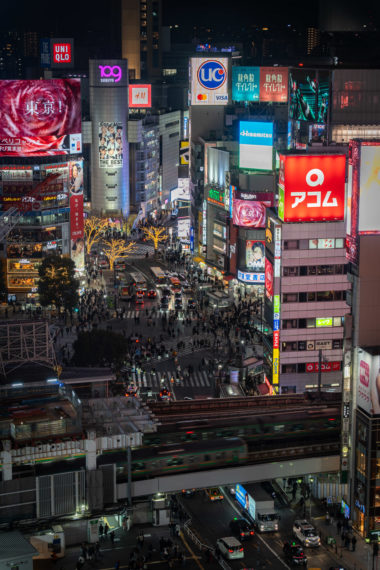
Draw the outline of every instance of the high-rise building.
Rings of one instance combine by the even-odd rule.
[[[122,12],[121,16],[122,24],[122,55],[123,59],[128,59],[128,63],[130,79],[151,78],[157,77],[161,75],[162,52],[161,47],[161,21],[162,17],[161,0],[122,0]]]
[[[13,31],[3,31],[0,35],[0,79],[14,79],[23,78],[24,68],[23,53],[23,37],[21,33]]]
[[[320,30],[314,27],[309,27],[307,30],[307,53],[308,55],[312,54],[314,49],[319,45],[320,39]]]

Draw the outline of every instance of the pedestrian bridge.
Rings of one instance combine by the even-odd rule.
[[[326,456],[289,459],[234,467],[204,471],[190,472],[168,476],[162,476],[150,479],[132,482],[132,497],[152,495],[156,493],[170,493],[193,488],[204,488],[216,486],[232,485],[247,482],[256,482],[278,478],[297,477],[310,474],[339,472],[340,466],[340,456],[336,453],[329,456],[326,451]],[[117,484],[117,499],[127,499],[127,483]]]

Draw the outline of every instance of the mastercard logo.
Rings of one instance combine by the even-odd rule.
[[[208,97],[208,95],[206,94],[201,94],[201,93],[197,95],[197,100],[200,101],[207,101]]]

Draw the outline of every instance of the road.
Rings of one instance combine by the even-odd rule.
[[[274,533],[256,533],[253,539],[243,543],[245,555],[244,560],[228,561],[229,566],[233,569],[251,568],[256,570],[290,568],[284,559],[282,550],[284,542],[294,540],[291,530],[295,519],[299,517],[301,513],[292,509],[282,501],[276,499],[275,506],[281,517],[279,531]],[[202,539],[205,544],[214,547],[218,538],[232,535],[228,525],[234,517],[241,515],[242,509],[235,499],[229,493],[228,488],[223,488],[224,499],[216,502],[211,502],[203,491],[199,491],[192,497],[179,499],[191,519],[191,527]],[[336,567],[336,561],[328,550],[323,545],[318,549],[303,549],[308,558],[308,570],[314,569],[327,570],[331,567]]]

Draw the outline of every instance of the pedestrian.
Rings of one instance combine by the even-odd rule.
[[[143,548],[144,540],[144,535],[143,531],[140,531],[139,535],[138,536],[138,543],[141,550]]]
[[[104,526],[104,531],[105,537],[107,537],[109,529],[109,527],[107,523]]]
[[[341,535],[339,534],[341,534],[342,524],[341,520],[338,520],[337,525],[337,534]]]
[[[351,541],[350,537],[348,533],[346,533],[344,544],[345,548],[347,548],[349,551],[349,548]]]
[[[119,570],[120,566],[120,560],[117,560],[114,567],[115,570]]]
[[[352,551],[354,552],[356,548],[357,539],[356,539],[355,535],[354,535],[351,540],[352,547]]]
[[[110,534],[110,538],[112,546],[114,545],[115,536],[115,532],[112,530]]]

